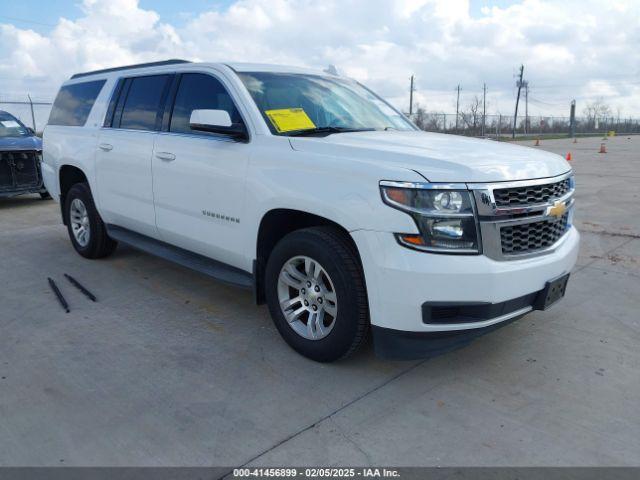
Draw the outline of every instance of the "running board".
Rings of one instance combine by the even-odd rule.
[[[129,245],[144,252],[173,262],[204,274],[224,283],[252,290],[254,285],[253,275],[240,269],[169,244],[114,225],[106,225],[107,233],[112,239]]]

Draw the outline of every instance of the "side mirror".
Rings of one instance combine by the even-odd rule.
[[[27,131],[32,135],[36,135],[36,133],[34,129],[30,127],[26,127]]]
[[[192,111],[190,118],[190,128],[193,130],[215,133],[229,136],[244,141],[248,140],[248,133],[243,123],[233,124],[228,112],[224,110],[206,109],[198,109]]]

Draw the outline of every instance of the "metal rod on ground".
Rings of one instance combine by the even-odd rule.
[[[97,301],[96,297],[88,290],[83,286],[75,279],[69,275],[65,273],[64,275],[70,283],[80,290],[82,293],[92,301],[95,302]]]
[[[55,283],[52,279],[48,277],[48,281],[51,288],[58,299],[59,302],[65,311],[68,313],[70,312],[69,306]]]

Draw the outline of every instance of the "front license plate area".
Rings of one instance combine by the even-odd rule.
[[[564,297],[569,277],[569,273],[564,275],[546,283],[545,288],[540,293],[536,302],[536,309],[545,310],[554,304],[559,300]]]

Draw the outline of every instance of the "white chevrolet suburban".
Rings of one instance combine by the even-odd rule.
[[[106,257],[122,242],[189,267],[228,283],[252,289],[257,303],[267,303],[276,326],[285,341],[299,353],[317,361],[332,361],[353,353],[371,330],[377,354],[387,358],[424,358],[460,346],[531,311],[545,309],[562,297],[578,252],[579,234],[572,224],[574,181],[569,164],[559,155],[493,141],[422,132],[384,100],[359,83],[340,76],[306,69],[254,64],[218,64],[169,61],[76,74],[59,89],[44,135],[42,172],[47,189],[57,199],[74,248],[85,258]]]

